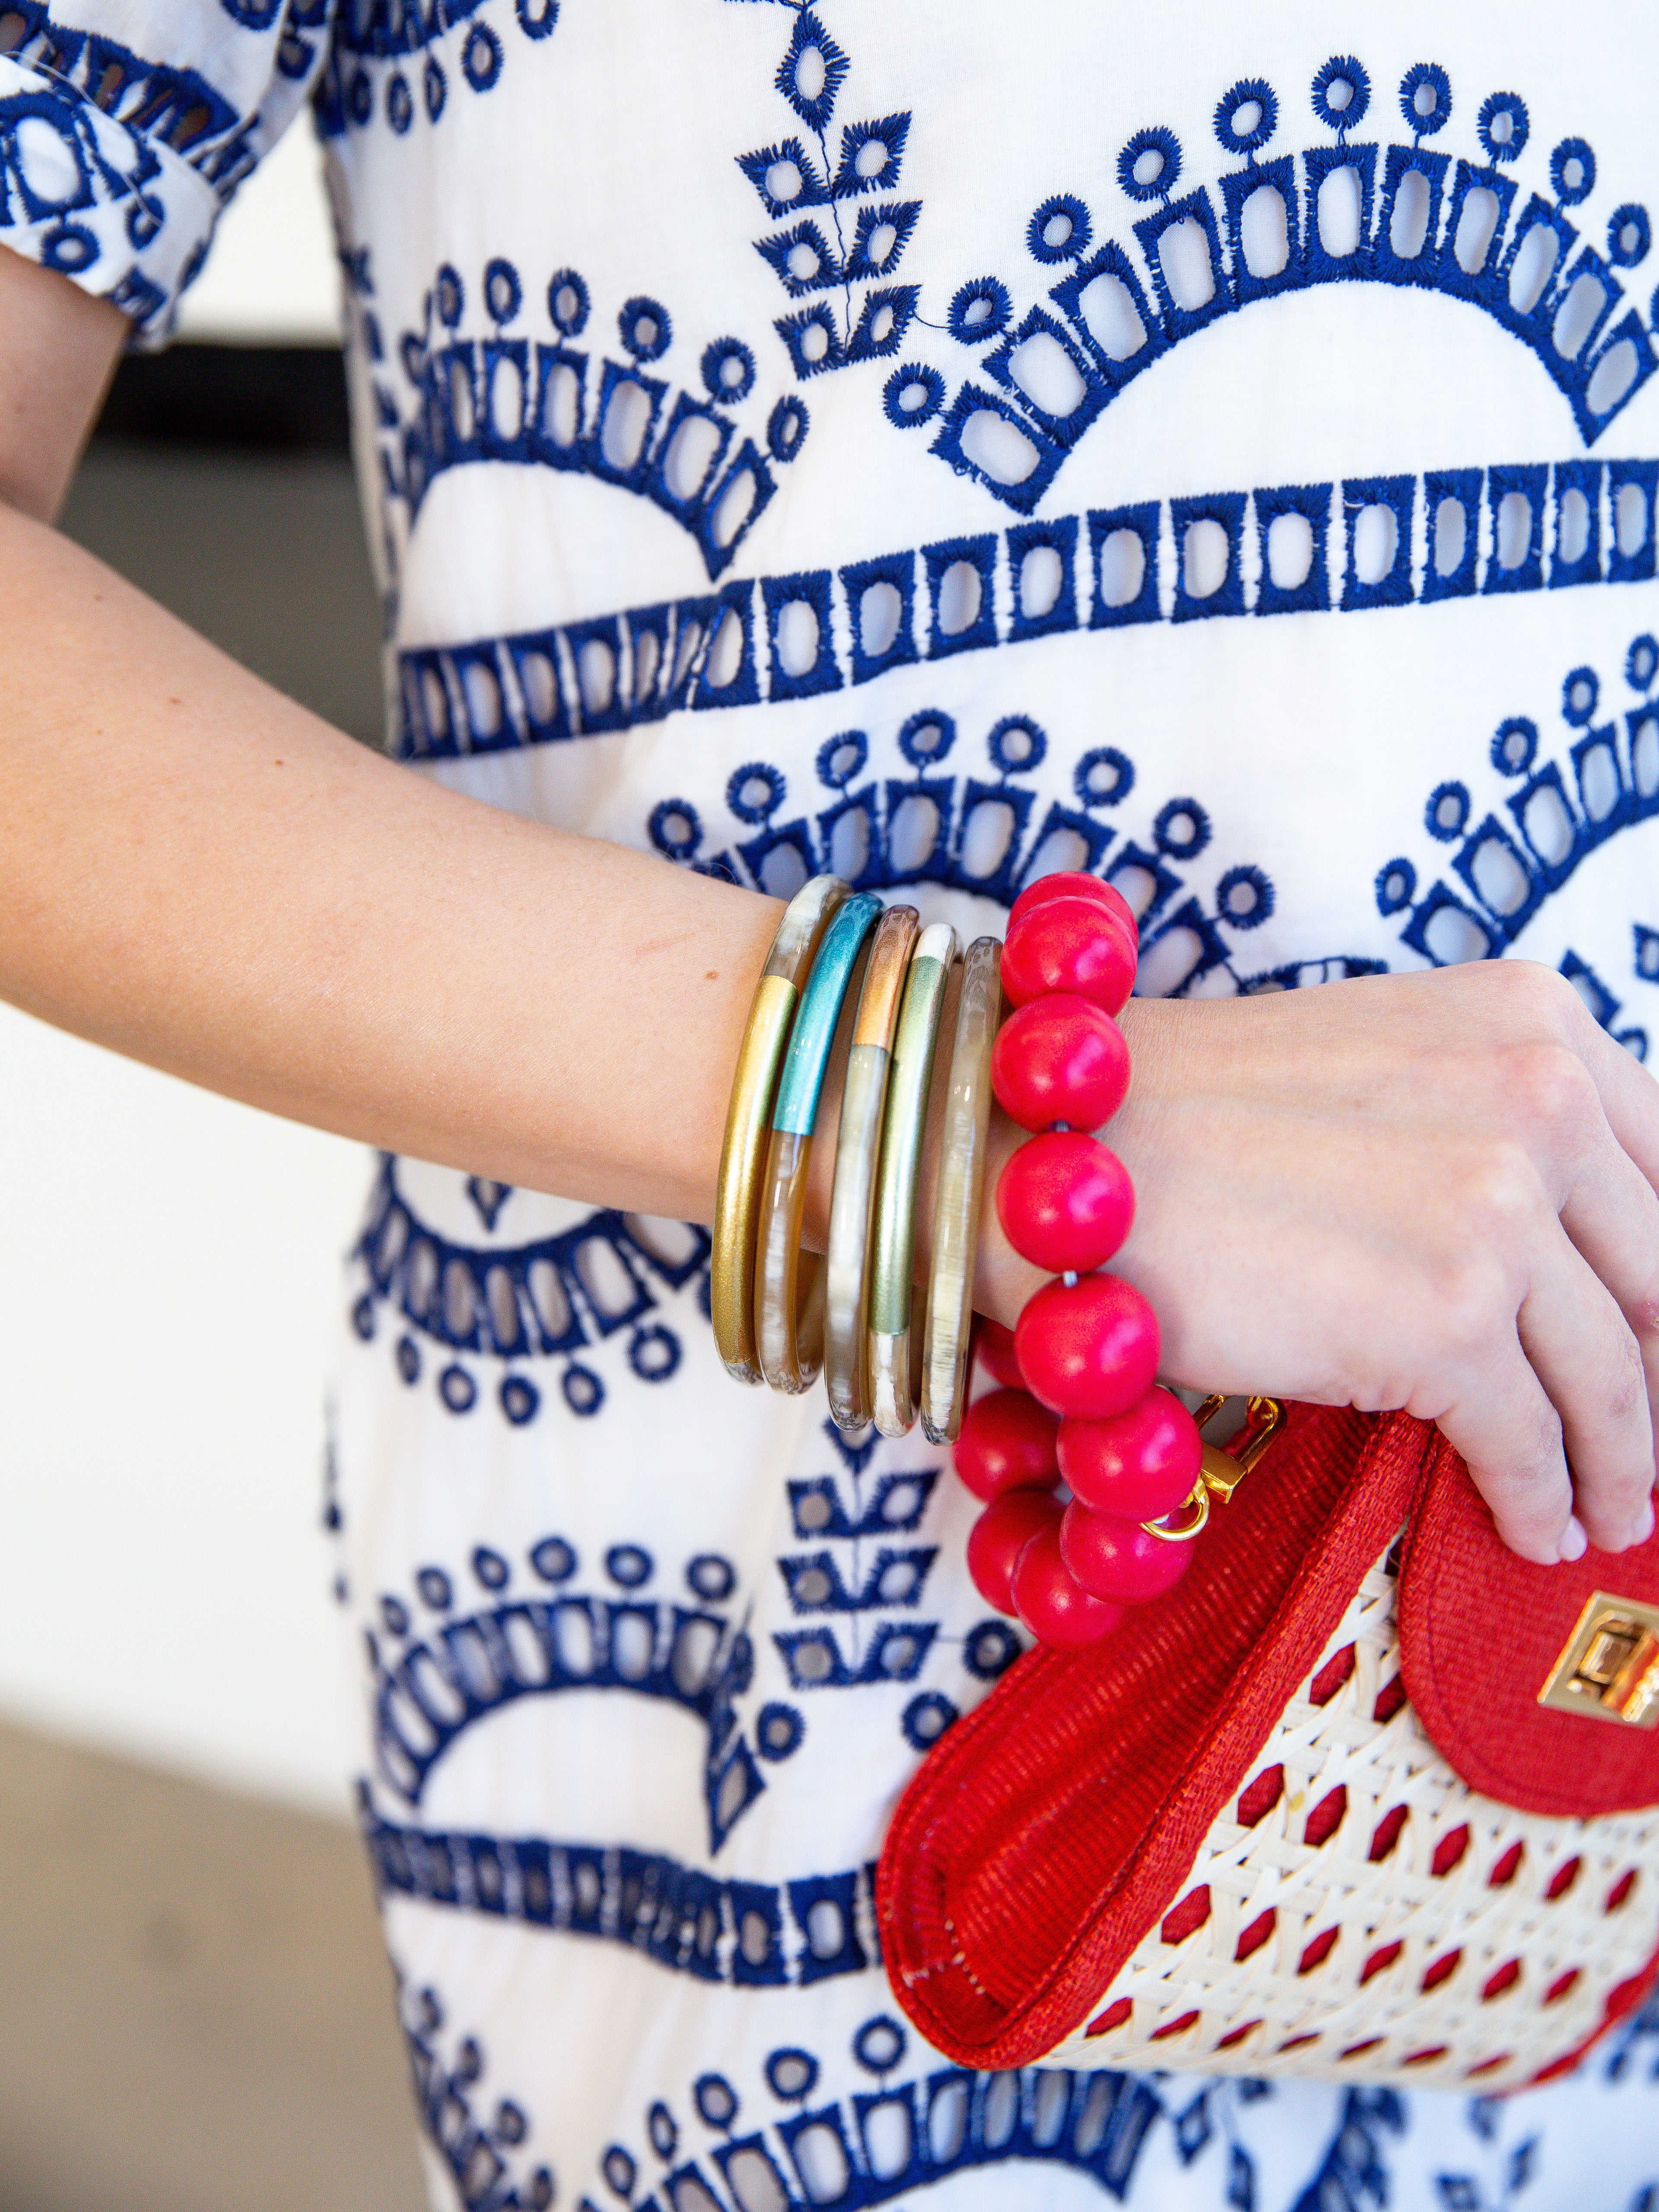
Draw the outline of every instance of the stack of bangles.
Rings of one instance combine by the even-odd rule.
[[[824,1372],[832,1418],[843,1431],[905,1435],[918,1415],[931,1442],[954,1442],[957,1472],[985,1507],[968,1540],[968,1568],[982,1595],[1047,1644],[1084,1645],[1111,1632],[1128,1607],[1158,1597],[1181,1578],[1218,1480],[1194,1416],[1172,1392],[1154,1386],[1160,1351],[1158,1318],[1138,1291],[1101,1270],[1128,1235],[1135,1200],[1127,1171],[1093,1133],[1115,1113],[1129,1088],[1129,1053],[1115,1017],[1131,993],[1139,954],[1135,918],[1120,894],[1092,876],[1066,873],[1040,878],[1013,905],[1006,942],[981,937],[961,957],[922,1325],[912,1315],[920,1162],[951,972],[959,959],[956,931],[819,876],[787,907],[756,993],[732,1093],[716,1201],[711,1292],[716,1345],[733,1376],[795,1395]],[[1013,1332],[982,1321],[973,1338],[981,1364],[1000,1385],[963,1410],[973,1322],[971,1299],[992,1096],[1030,1136],[1003,1167],[994,1195],[1001,1229],[1019,1255],[1055,1277],[1029,1300]],[[825,1073],[848,1001],[854,1006],[837,1136],[826,1255],[800,1249],[809,1164]]]

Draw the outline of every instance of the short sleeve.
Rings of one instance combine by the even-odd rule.
[[[0,243],[112,302],[131,319],[137,345],[156,347],[170,334],[180,295],[201,267],[221,209],[298,112],[325,56],[334,0],[68,0],[53,10],[34,0],[0,0]]]

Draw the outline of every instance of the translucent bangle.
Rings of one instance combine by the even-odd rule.
[[[881,910],[879,901],[866,894],[848,898],[826,933],[803,993],[780,1080],[762,1184],[756,1257],[756,1338],[761,1372],[773,1389],[793,1395],[810,1386],[823,1364],[824,1272],[815,1255],[801,1255],[800,1233],[806,1193],[807,1165],[821,1090],[843,1002],[867,939]]]
[[[860,994],[843,1089],[827,1248],[824,1373],[832,1418],[842,1431],[857,1431],[872,1419],[867,1369],[866,1302],[878,1159],[893,1043],[908,963],[920,927],[916,908],[901,906],[887,909],[877,927]]]
[[[1000,940],[987,937],[974,941],[965,957],[949,1073],[933,1227],[921,1405],[921,1425],[930,1443],[954,1441],[961,1424],[972,1313],[971,1302],[991,1103],[991,1054],[1001,1014]]]
[[[782,917],[758,981],[734,1075],[719,1174],[711,1262],[711,1312],[716,1346],[729,1374],[750,1384],[761,1382],[755,1334],[754,1285],[762,1179],[775,1092],[803,983],[828,926],[850,893],[847,883],[827,874],[812,879],[791,900]]]
[[[882,1435],[896,1437],[908,1433],[914,1422],[915,1378],[911,1371],[911,1325],[916,1187],[934,1054],[949,968],[957,956],[957,933],[949,924],[933,924],[921,932],[912,958],[899,1018],[889,1081],[878,1187],[869,1314],[869,1359],[873,1419]]]

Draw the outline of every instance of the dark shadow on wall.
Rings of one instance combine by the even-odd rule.
[[[261,677],[359,739],[383,743],[380,610],[364,547],[361,514],[350,467],[344,377],[337,349],[179,345],[161,354],[124,358],[60,520],[66,533]]]

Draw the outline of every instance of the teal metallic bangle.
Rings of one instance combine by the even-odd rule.
[[[762,1374],[774,1389],[794,1395],[810,1386],[823,1364],[824,1272],[816,1256],[801,1255],[800,1234],[806,1194],[807,1164],[821,1091],[842,1006],[881,908],[878,899],[864,893],[847,899],[827,930],[804,987],[777,1091],[762,1191],[756,1262],[756,1338]]]
[[[882,1434],[894,1437],[908,1433],[915,1420],[915,1376],[912,1373],[912,1314],[916,1190],[935,1051],[949,969],[957,955],[957,936],[949,924],[933,924],[922,931],[915,945],[899,1017],[890,1074],[876,1203],[875,1241],[870,1274],[869,1352],[873,1420]]]
[[[786,908],[758,981],[733,1080],[719,1174],[711,1261],[710,1310],[716,1347],[728,1372],[747,1384],[762,1381],[755,1346],[754,1286],[760,1194],[776,1090],[804,981],[827,927],[850,892],[846,882],[824,875],[807,883]]]

